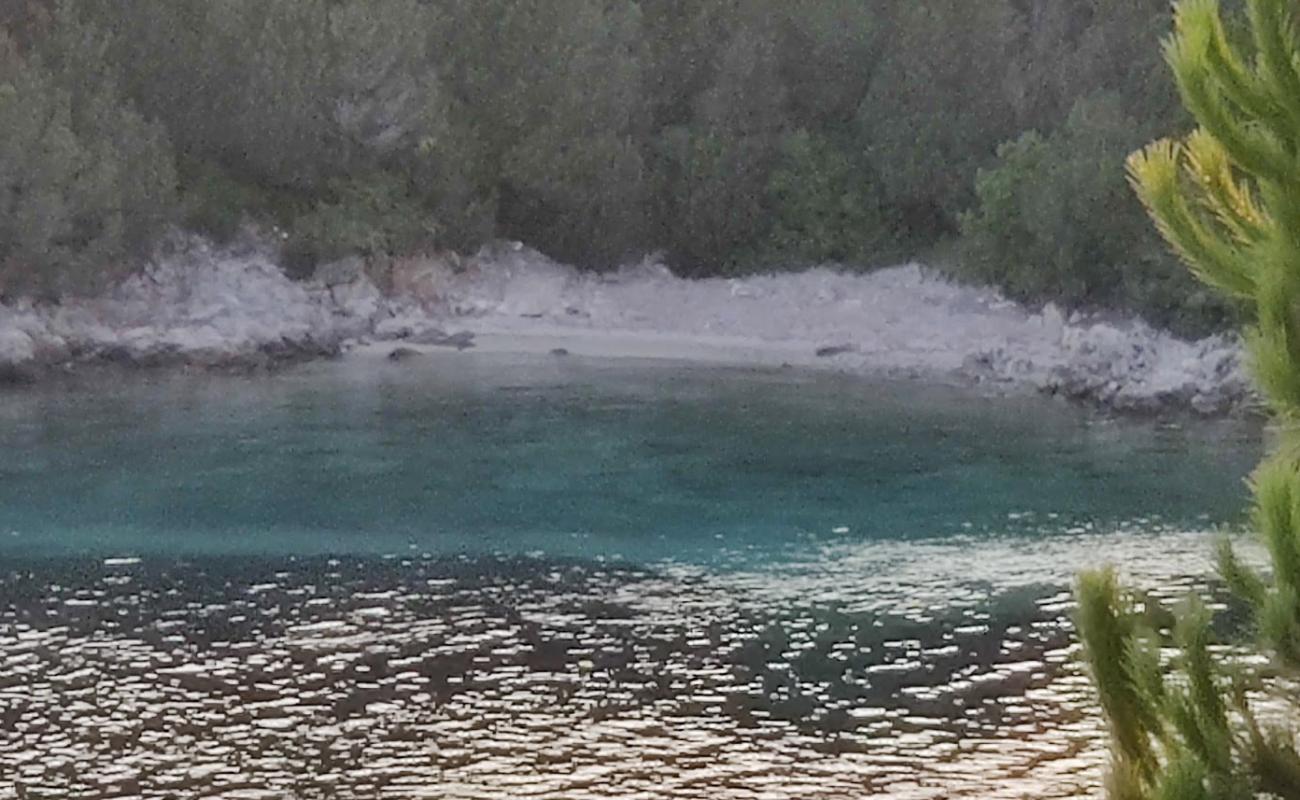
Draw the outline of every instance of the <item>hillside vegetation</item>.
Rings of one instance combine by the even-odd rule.
[[[51,294],[92,290],[125,269],[167,225],[181,224],[221,239],[249,220],[285,231],[285,263],[299,274],[345,254],[380,256],[432,247],[466,250],[499,236],[528,242],[556,258],[597,270],[658,249],[681,275],[706,275],[832,261],[867,267],[918,255],[933,256],[960,277],[996,284],[1017,298],[1132,310],[1191,334],[1223,324],[1227,311],[1165,254],[1124,185],[1123,157],[1155,133],[1185,124],[1155,44],[1168,22],[1168,0],[655,0],[0,0],[0,292]]]

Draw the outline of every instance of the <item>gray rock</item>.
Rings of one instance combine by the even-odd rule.
[[[398,347],[389,352],[387,359],[391,362],[397,363],[409,360],[421,356],[420,351],[411,348],[403,347]]]
[[[41,370],[31,363],[0,363],[0,386],[16,386],[29,385],[37,382],[41,375]]]
[[[448,334],[438,329],[429,329],[420,333],[409,336],[406,341],[417,344],[445,347],[452,347],[461,350],[473,347],[474,333],[463,331],[452,334]]]
[[[392,317],[381,321],[374,325],[371,331],[376,339],[383,341],[400,340],[405,340],[411,337],[415,332],[415,322],[407,317]]]
[[[0,328],[0,364],[16,364],[28,361],[34,357],[36,349],[36,343],[29,334],[21,330]]]
[[[832,357],[853,352],[857,349],[853,345],[846,345],[824,346],[816,349],[815,354],[818,357]]]
[[[313,275],[313,280],[328,288],[355,283],[366,279],[365,262],[359,257],[354,256],[317,266]]]

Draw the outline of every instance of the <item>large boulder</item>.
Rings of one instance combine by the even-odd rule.
[[[356,283],[363,280],[368,280],[365,261],[357,255],[317,266],[312,276],[312,280],[323,287],[330,288]]]
[[[457,276],[463,269],[463,261],[455,253],[442,253],[426,256],[394,259],[388,271],[388,290],[395,299],[413,304],[425,312],[441,310],[446,307],[446,299]]]
[[[0,366],[10,366],[23,364],[32,360],[36,354],[36,343],[32,337],[24,331],[13,328],[0,327]]]

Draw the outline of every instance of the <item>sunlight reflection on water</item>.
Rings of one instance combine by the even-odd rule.
[[[1134,580],[1171,598],[1205,581],[1215,526],[1239,520],[1245,470],[1259,457],[1258,427],[1236,423],[1122,423],[1028,399],[987,400],[951,390],[795,375],[601,365],[570,359],[556,364],[457,356],[454,369],[418,372],[328,364],[257,381],[178,377],[0,396],[0,800],[104,796],[262,798],[899,798],[1067,798],[1095,793],[1105,760],[1101,723],[1071,640],[1069,583],[1083,566],[1119,561]]]
[[[542,558],[312,559],[181,561],[39,562],[0,573],[0,593],[11,601],[0,622],[0,773],[19,777],[0,797],[87,796],[113,788],[146,796],[303,797],[712,797],[1061,798],[1079,796],[1098,786],[1105,757],[1100,722],[1070,638],[1068,581],[1076,565],[1117,557],[1173,594],[1191,586],[1207,567],[1205,535],[1125,533],[1025,542],[942,541],[831,547],[802,563],[748,571],[720,571],[682,563],[645,567]]]

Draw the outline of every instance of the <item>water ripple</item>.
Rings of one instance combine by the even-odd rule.
[[[190,563],[163,560],[53,561],[10,566],[0,579],[0,776],[0,799],[111,796],[259,798],[709,797],[1064,798],[1084,795],[1099,784],[1105,756],[1100,722],[1071,642],[1065,586],[1046,565],[1064,554],[1099,550],[1097,540],[1060,541],[1055,554],[1008,541],[1003,551],[988,542],[976,558],[960,542],[850,548],[765,572],[716,572],[672,563],[649,568],[541,558],[237,559]],[[1018,563],[1037,577],[1028,585]]]

